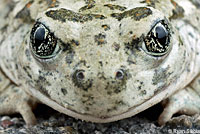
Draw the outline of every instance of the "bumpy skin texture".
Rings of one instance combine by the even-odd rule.
[[[8,114],[16,112],[20,112],[27,123],[32,124],[36,121],[32,112],[24,114],[26,109],[31,110],[36,102],[35,98],[39,101],[61,112],[74,117],[89,121],[103,123],[118,120],[132,116],[165,99],[166,107],[161,115],[158,123],[163,124],[169,120],[174,113],[179,112],[190,114],[199,113],[200,109],[199,107],[200,99],[198,93],[200,92],[198,80],[200,61],[200,31],[199,8],[198,1],[193,0],[157,0],[159,1],[143,0],[110,0],[106,1],[102,0],[30,0],[13,2],[12,0],[7,1],[3,0],[0,5],[0,11],[2,11],[0,29],[0,62],[3,81],[8,81],[7,86],[1,86],[0,99],[0,114]],[[150,45],[155,42],[150,34],[153,33],[158,25],[164,26],[168,36],[167,45],[161,49],[164,44]],[[44,46],[40,46],[40,40],[35,41],[36,36],[42,40],[41,34],[37,36],[38,27],[41,28],[40,33],[45,33],[44,39],[48,39]],[[18,89],[22,97],[27,98],[21,100],[16,97],[11,97],[8,102],[5,99],[15,94],[14,89]],[[16,109],[16,105],[12,105],[15,100],[18,104],[18,110],[6,110],[5,104],[12,109]],[[19,108],[24,105],[27,109]]]

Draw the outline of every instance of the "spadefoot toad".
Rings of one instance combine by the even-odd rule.
[[[168,121],[174,113],[194,114],[200,112],[200,5],[198,0],[1,0],[0,5],[0,114],[7,114],[20,113],[27,124],[36,124],[36,119],[32,111],[37,103],[43,103],[64,114],[87,121],[102,123],[111,122],[132,116],[162,101],[165,101],[165,108],[158,121],[161,125]]]

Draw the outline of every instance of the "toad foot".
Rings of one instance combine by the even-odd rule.
[[[36,120],[35,116],[32,111],[32,107],[33,109],[36,105],[36,100],[34,99],[22,90],[21,88],[14,85],[9,85],[0,95],[0,115],[6,114],[20,113],[25,121],[27,125],[32,125],[36,124]]]
[[[178,113],[182,114],[193,115],[199,113],[200,107],[200,99],[199,95],[195,91],[193,88],[189,87],[186,88],[182,90],[180,90],[170,97],[164,101],[163,100],[163,105],[164,103],[165,107],[163,111],[158,120],[158,123],[161,125],[163,125],[171,119],[174,114]]]

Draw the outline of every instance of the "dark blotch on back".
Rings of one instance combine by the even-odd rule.
[[[95,35],[94,40],[95,38],[95,43],[96,41],[98,45],[106,44],[107,43],[105,39],[106,38],[106,34],[105,33],[101,33],[97,35]]]
[[[118,10],[123,11],[127,9],[128,8],[118,5],[107,4],[103,6],[110,8],[112,10]]]
[[[156,3],[160,2],[157,0],[145,0],[140,3],[146,3],[148,7],[149,6],[156,8],[155,7]]]
[[[115,42],[114,42],[112,46],[115,50],[115,51],[119,51],[120,47],[120,44],[119,44]]]
[[[152,14],[152,10],[150,8],[144,7],[136,7],[136,8],[126,11],[122,13],[115,13],[111,14],[111,16],[117,19],[119,20],[117,21],[119,21],[125,18],[130,17],[137,21],[141,20],[141,19],[145,18],[150,15]]]
[[[46,12],[46,16],[49,17],[50,17],[55,20],[61,21],[62,22],[66,22],[66,20],[70,21],[83,23],[88,21],[92,21],[94,19],[105,19],[105,16],[98,14],[84,14],[73,12],[73,11],[62,8],[61,9],[55,10],[53,10]]]
[[[172,16],[171,15],[169,19],[172,20],[170,19],[175,19],[184,17],[184,9],[180,6],[173,0],[171,0],[171,2],[175,8],[175,9],[172,10],[173,15]]]
[[[66,89],[65,88],[61,88],[61,93],[62,91],[63,95],[66,95],[68,93]]]
[[[85,0],[86,6],[81,7],[79,10],[79,12],[90,9],[94,7],[95,7],[95,1],[93,0]]]
[[[59,6],[59,2],[56,0],[45,0],[47,3],[49,8],[59,7],[57,6]]]
[[[106,31],[110,30],[110,26],[105,24],[101,26],[103,27],[102,28]]]
[[[75,53],[75,51],[74,51],[72,46],[78,46],[79,44],[79,42],[74,40],[71,40],[71,41],[67,43],[62,43],[64,42],[61,43],[62,47],[64,53],[66,53],[66,57],[65,60],[66,58],[66,63],[71,64],[73,61]]]

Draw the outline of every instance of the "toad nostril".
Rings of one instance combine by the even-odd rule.
[[[124,78],[124,71],[122,70],[118,70],[116,73],[116,78],[121,80],[122,79]]]
[[[79,70],[78,72],[77,70],[76,76],[78,80],[80,80],[84,79],[85,76],[84,75],[83,71]]]

